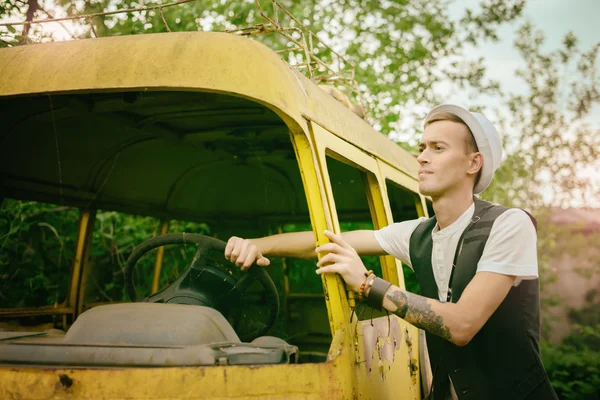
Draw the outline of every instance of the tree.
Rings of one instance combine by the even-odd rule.
[[[600,41],[586,51],[580,50],[573,32],[566,35],[561,48],[545,53],[541,49],[545,35],[526,22],[518,31],[515,45],[526,63],[526,68],[517,71],[517,77],[522,80],[526,89],[525,93],[511,94],[504,97],[508,112],[501,112],[498,119],[505,134],[505,145],[508,155],[491,187],[486,193],[489,198],[508,204],[533,208],[548,206],[567,206],[575,202],[585,206],[598,200],[594,196],[599,191],[598,183],[585,176],[585,171],[598,171],[600,167],[600,129],[591,125],[590,120],[594,107],[600,105],[600,81],[597,76],[597,63],[600,47]]]
[[[421,120],[423,110],[415,105],[438,103],[439,99],[431,87],[437,82],[449,78],[478,88],[484,91],[497,91],[497,83],[486,81],[482,60],[468,60],[463,50],[465,43],[476,43],[486,39],[497,40],[495,30],[499,26],[520,16],[526,0],[482,0],[480,12],[468,11],[460,24],[453,22],[446,11],[451,0],[436,2],[425,0],[379,1],[357,0],[302,0],[296,1],[287,0],[281,2],[323,41],[357,67],[356,77],[368,106],[375,128],[395,139],[401,138],[410,139],[399,145],[411,148],[415,145],[414,138],[401,136],[407,120]],[[159,10],[151,10],[93,18],[80,36],[104,36],[171,31],[231,30],[264,22],[257,12],[254,0],[218,1],[200,0],[163,9],[164,24]],[[64,15],[78,15],[139,7],[143,2],[126,1],[117,3],[109,0],[90,2],[79,2],[72,0],[57,0]],[[53,14],[42,0],[9,0],[0,11],[0,18],[21,15],[22,19],[45,18]],[[39,27],[31,31],[24,29],[18,36],[14,26],[10,31],[0,31],[5,46],[38,38]],[[290,42],[269,34],[256,39],[265,42],[275,49],[286,47]],[[319,47],[317,51],[320,58],[331,63],[333,55],[327,47]],[[301,52],[289,52],[285,57],[294,64],[300,56]],[[261,6],[273,17],[271,1],[261,0]],[[467,60],[446,65],[445,60]],[[408,124],[413,134],[416,124]],[[286,17],[280,11],[279,18]],[[292,20],[290,26],[298,26]]]

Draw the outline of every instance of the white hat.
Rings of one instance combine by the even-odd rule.
[[[473,135],[479,151],[483,156],[483,164],[480,177],[474,188],[474,193],[478,194],[484,191],[489,185],[495,171],[499,166],[501,161],[503,152],[502,143],[500,135],[492,123],[482,115],[478,113],[469,111],[461,106],[450,104],[444,104],[435,107],[429,112],[425,120],[425,124],[430,120],[441,113],[449,113],[461,119],[470,129]]]

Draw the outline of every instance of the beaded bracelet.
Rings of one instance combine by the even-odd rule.
[[[365,290],[368,283],[376,277],[373,272],[374,271],[370,270],[364,273],[365,277],[365,279],[361,285],[358,292],[360,301],[364,301],[365,299]]]

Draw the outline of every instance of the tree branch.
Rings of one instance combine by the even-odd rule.
[[[28,0],[27,4],[29,5],[28,9],[26,13],[26,20],[23,29],[22,37],[19,43],[22,44],[26,43],[29,39],[28,37],[29,31],[31,27],[31,21],[33,21],[35,14],[39,7],[38,0]]]
[[[57,21],[58,24],[73,38],[75,37],[71,31],[66,27],[62,21]],[[54,15],[45,9],[40,5],[37,7],[49,17],[53,19],[55,18]]]

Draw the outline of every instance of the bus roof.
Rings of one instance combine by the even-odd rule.
[[[229,33],[199,32],[179,32],[111,37],[20,46],[0,50],[0,97],[39,94],[86,92],[105,92],[131,90],[197,91],[230,94],[258,102],[271,109],[283,119],[290,129],[307,131],[305,119],[311,120],[345,140],[374,155],[415,178],[418,164],[412,155],[378,132],[307,78],[289,65],[275,52],[254,40]]]

